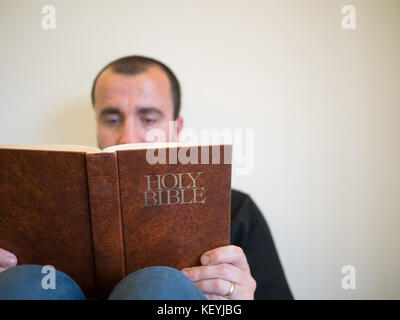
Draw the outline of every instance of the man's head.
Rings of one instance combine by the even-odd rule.
[[[96,114],[98,146],[102,149],[114,145],[127,143],[154,142],[146,138],[147,133],[152,129],[158,129],[163,131],[168,140],[169,134],[169,121],[176,120],[178,134],[183,127],[183,119],[179,116],[180,106],[180,86],[176,77],[168,67],[159,61],[150,58],[139,56],[130,56],[113,61],[101,70],[93,82],[92,93],[92,103]]]

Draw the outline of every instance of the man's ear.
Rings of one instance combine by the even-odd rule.
[[[183,119],[180,115],[176,120],[176,125],[177,135],[177,139],[179,142],[179,137],[180,133],[183,128]]]

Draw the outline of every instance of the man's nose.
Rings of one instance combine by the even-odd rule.
[[[118,143],[119,144],[137,143],[141,142],[139,137],[138,128],[131,121],[127,121],[124,125],[122,129],[121,128],[120,137]]]

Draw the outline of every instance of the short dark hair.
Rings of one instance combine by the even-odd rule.
[[[97,81],[99,77],[106,69],[110,68],[114,72],[118,74],[129,75],[133,76],[142,73],[146,71],[153,66],[157,66],[163,70],[167,76],[169,80],[171,89],[171,94],[173,102],[174,108],[173,116],[175,121],[179,115],[181,100],[181,91],[179,82],[177,78],[170,68],[163,63],[157,60],[148,57],[142,56],[134,55],[121,58],[111,62],[102,69],[97,75],[93,82],[91,93],[92,104],[94,107],[95,101],[94,94]]]

